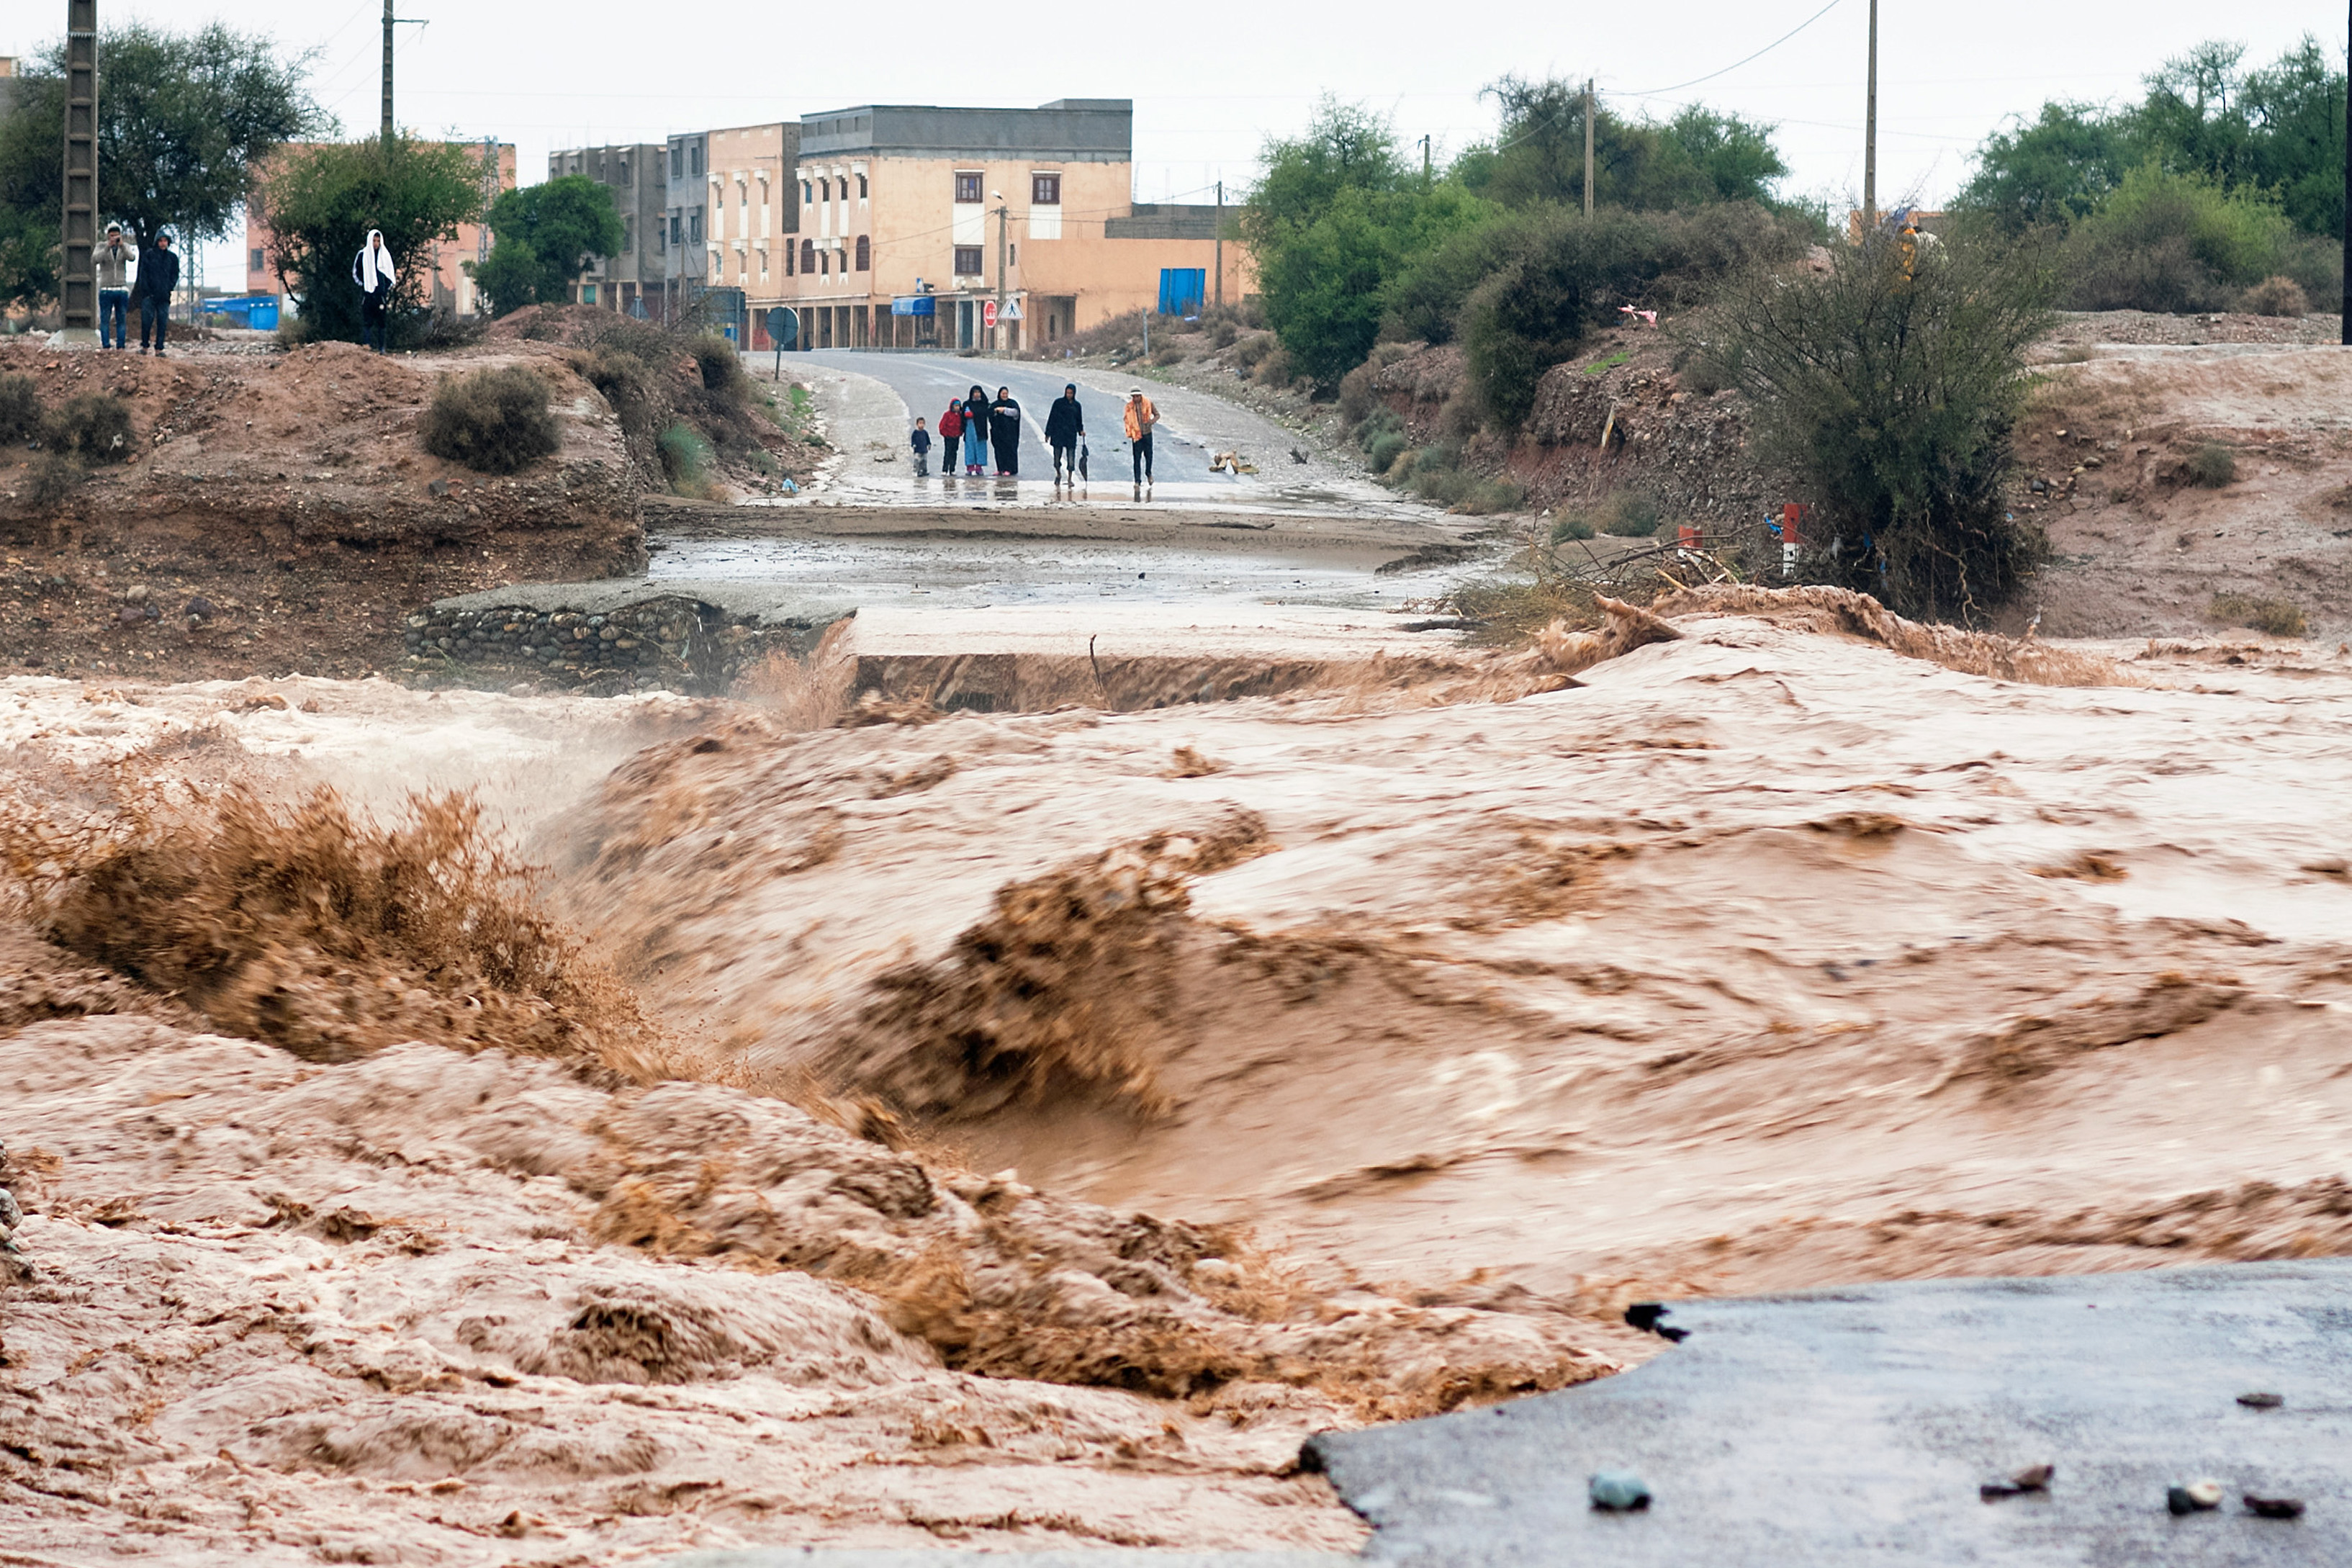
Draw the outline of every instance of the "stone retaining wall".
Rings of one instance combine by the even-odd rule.
[[[608,691],[658,689],[701,693],[724,693],[742,672],[780,649],[804,660],[830,622],[793,620],[767,625],[755,614],[731,613],[690,596],[661,595],[599,611],[507,606],[460,608],[430,605],[407,616],[404,635],[409,669],[421,677],[439,673],[473,680],[485,677],[535,678],[563,687]]]

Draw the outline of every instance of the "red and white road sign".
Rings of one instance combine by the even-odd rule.
[[[982,323],[985,328],[993,329],[998,323],[998,305],[993,300],[983,302]]]

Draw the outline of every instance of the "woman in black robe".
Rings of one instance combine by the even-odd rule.
[[[990,402],[982,385],[973,384],[964,403],[965,455],[968,473],[975,477],[984,474],[987,461],[990,433]]]
[[[1017,477],[1022,418],[1021,405],[1013,398],[1008,386],[1001,386],[996,399],[991,406],[990,418],[991,437],[996,458],[996,472],[999,477]]]

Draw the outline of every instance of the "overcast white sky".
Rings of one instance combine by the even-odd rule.
[[[1728,67],[1805,21],[1823,0],[1659,0],[1641,7],[1548,7],[1518,0],[1360,1],[1207,0],[1169,7],[1111,0],[1010,9],[723,0],[669,5],[638,0],[398,0],[398,14],[428,22],[397,29],[397,114],[404,127],[518,142],[524,180],[541,178],[551,147],[660,139],[667,133],[872,102],[1032,105],[1062,96],[1134,99],[1138,199],[1193,199],[1216,178],[1245,184],[1264,137],[1298,128],[1325,91],[1390,112],[1402,138],[1433,135],[1440,156],[1491,132],[1494,112],[1478,89],[1503,73],[1595,75],[1602,89],[1663,117],[1694,99],[1777,123],[1791,193],[1859,194],[1868,0],[1840,0],[1797,36],[1756,60],[1681,92],[1654,92]],[[2133,96],[2142,74],[2207,37],[2229,37],[2265,61],[2314,29],[2342,59],[2341,10],[2255,0],[2221,7],[2179,0],[1975,0],[1969,5],[1881,0],[1881,202],[1913,194],[1934,205],[1965,179],[1971,150],[2006,118],[2056,97],[2098,100]],[[352,132],[377,124],[382,0],[100,0],[101,14],[184,28],[219,15],[296,50],[317,45],[320,97]],[[64,0],[14,0],[0,8],[0,53],[25,53],[62,29]],[[211,269],[235,265],[233,242]]]

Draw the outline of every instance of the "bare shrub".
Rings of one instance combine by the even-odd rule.
[[[684,347],[694,359],[705,388],[747,404],[752,395],[752,385],[735,344],[719,333],[707,333],[689,341]]]
[[[2220,443],[2209,441],[2196,447],[2184,460],[2183,470],[2192,484],[2200,488],[2221,489],[2233,482],[2237,477],[2235,456],[2231,448]]]
[[[0,375],[0,445],[15,445],[26,442],[38,435],[42,427],[43,411],[34,379],[27,374]]]
[[[2243,312],[2266,316],[2299,318],[2310,312],[2309,300],[2303,287],[2290,277],[2273,275],[2252,286],[2241,296],[2237,308]]]
[[[127,461],[135,451],[135,435],[130,405],[121,397],[107,393],[89,393],[78,396],[45,418],[42,435],[46,445],[59,452],[71,452],[89,464]]]
[[[2298,605],[2282,597],[2252,595],[2227,592],[2214,595],[2208,610],[2210,618],[2219,623],[2241,626],[2278,637],[2300,638],[2308,635],[2307,618]]]
[[[1287,349],[1276,346],[1256,361],[1252,375],[1259,384],[1277,388],[1287,386],[1294,378],[1293,361]]]
[[[500,1047],[626,1072],[655,1048],[654,1034],[627,991],[584,958],[575,942],[539,909],[530,875],[483,833],[478,805],[458,795],[411,798],[406,822],[386,826],[354,813],[328,788],[280,808],[241,784],[206,795],[126,778],[110,811],[70,815],[17,796],[0,802],[0,853],[26,896],[34,925],[48,942],[194,1005],[219,1031],[267,1041],[310,1060],[348,1060],[400,1042],[420,1039],[464,1049]]]
[[[436,387],[423,421],[421,437],[426,451],[482,472],[509,475],[561,449],[561,426],[548,407],[549,389],[544,380],[527,368],[509,366],[443,380]]]

